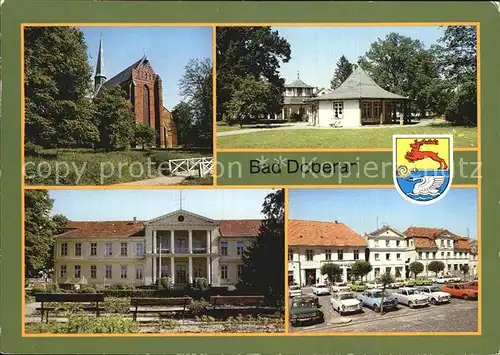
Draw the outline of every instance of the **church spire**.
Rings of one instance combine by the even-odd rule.
[[[97,91],[100,87],[106,80],[106,78],[104,70],[103,49],[103,44],[102,33],[100,39],[98,56],[96,70],[94,86],[95,84],[95,91]]]

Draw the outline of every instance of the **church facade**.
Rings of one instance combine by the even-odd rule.
[[[119,85],[126,94],[126,98],[130,101],[131,106],[134,113],[136,122],[144,124],[154,129],[156,133],[156,147],[167,148],[177,147],[177,130],[170,111],[163,104],[163,96],[162,80],[160,76],[154,72],[152,65],[145,55],[125,69],[108,80],[104,72],[103,42],[101,37],[94,81],[94,96],[98,95],[99,91],[103,86],[108,88]]]

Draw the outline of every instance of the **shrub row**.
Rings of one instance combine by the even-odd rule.
[[[113,334],[120,333],[139,333],[139,326],[131,319],[118,316],[104,316],[98,317],[87,315],[73,315],[69,317],[68,323],[56,323],[55,321],[47,323],[38,323],[27,326],[27,332],[32,333],[69,333],[73,334],[92,333],[94,334],[99,333]]]

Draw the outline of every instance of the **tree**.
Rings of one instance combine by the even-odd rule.
[[[25,92],[25,142],[44,147],[93,147],[99,140],[98,128],[92,118],[92,103],[86,97],[90,90],[90,84],[92,72],[87,57],[87,48],[82,30],[71,27],[26,27],[24,31],[25,45],[24,50],[25,80],[24,84]]]
[[[110,88],[102,87],[94,101],[95,111],[95,118],[99,128],[100,134],[100,147],[104,148],[109,151],[118,150],[123,150],[129,148],[134,138],[136,124],[134,115],[131,109],[130,103],[126,100],[124,91],[118,85]]]
[[[414,274],[414,278],[417,279],[418,274],[422,273],[424,270],[424,266],[422,263],[415,261],[416,262],[412,262],[409,266],[410,271]]]
[[[180,91],[186,103],[190,106],[191,116],[191,123],[192,127],[195,131],[195,141],[188,142],[189,146],[212,148],[213,142],[213,67],[210,59],[193,59],[186,65],[184,74],[180,81]]]
[[[226,104],[231,98],[235,89],[234,84],[238,78],[242,79],[250,75],[256,80],[265,79],[271,87],[271,94],[265,102],[267,113],[279,113],[282,102],[282,93],[284,89],[284,79],[279,75],[280,62],[287,63],[291,57],[290,45],[286,39],[280,36],[278,31],[272,29],[268,26],[256,26],[242,27],[232,26],[230,27],[218,27],[216,31],[217,83],[217,120],[222,120],[227,110]]]
[[[380,277],[380,281],[379,281],[382,285],[382,294],[380,308],[380,314],[383,315],[384,311],[384,300],[387,286],[392,283],[394,283],[394,279],[392,275],[389,273],[385,273]]]
[[[242,126],[245,120],[253,118],[257,118],[266,115],[267,111],[267,102],[270,95],[272,95],[272,88],[268,83],[261,79],[256,79],[251,76],[248,76],[242,79],[238,78],[234,84],[234,88],[231,99],[225,105],[228,123],[232,124],[233,120],[237,122]]]
[[[449,26],[445,28],[443,37],[438,41],[442,44],[436,48],[440,56],[441,73],[446,79],[449,96],[448,105],[445,112],[447,120],[451,121],[456,124],[465,125],[477,125],[477,35],[475,26]]]
[[[468,275],[470,269],[468,264],[464,264],[460,266],[460,269],[463,275],[465,280],[465,276]]]
[[[434,260],[436,261],[434,261],[430,262],[427,267],[428,270],[435,273],[435,276],[437,276],[437,274],[445,269],[445,265],[443,262]]]
[[[142,150],[144,150],[146,146],[151,146],[155,144],[155,130],[151,127],[147,125],[140,123],[136,125],[135,130],[135,143],[142,146]]]
[[[355,262],[354,263],[351,268],[352,273],[355,277],[357,279],[358,277],[362,279],[367,274],[372,271],[372,265],[367,261],[359,260]]]
[[[336,89],[351,75],[353,70],[353,66],[344,55],[342,55],[336,64],[336,69],[335,69],[333,77],[331,81],[331,89]]]
[[[39,271],[53,267],[53,257],[54,235],[60,232],[67,221],[65,217],[61,215],[50,216],[54,201],[50,198],[47,190],[25,190],[25,267],[26,273],[25,277],[33,277],[38,276]]]
[[[333,282],[338,279],[338,278],[342,273],[342,271],[338,265],[331,263],[326,263],[321,266],[321,270],[320,270],[322,275],[327,275],[328,277],[329,282]]]
[[[179,145],[187,147],[195,145],[196,141],[196,130],[192,122],[192,108],[186,101],[182,101],[174,107],[172,111],[172,119],[174,120],[177,130],[177,137]]]
[[[258,236],[244,252],[242,258],[243,262],[242,283],[248,290],[264,295],[277,304],[282,304],[284,300],[284,201],[284,190],[280,189],[268,194],[265,198],[262,211],[265,217],[260,228]]]

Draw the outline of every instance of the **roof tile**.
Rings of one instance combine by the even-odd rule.
[[[315,221],[295,220],[290,220],[288,226],[288,239],[289,245],[296,246],[360,246],[358,247],[366,246],[366,241],[357,233],[343,223]]]

